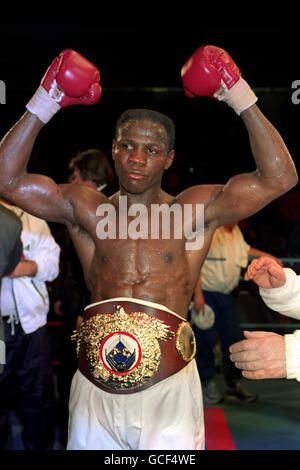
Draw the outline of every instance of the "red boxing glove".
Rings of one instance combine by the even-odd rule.
[[[47,123],[58,110],[64,107],[77,104],[88,105],[94,104],[101,98],[100,73],[96,66],[75,51],[68,49],[62,52],[52,63],[45,73],[40,86],[35,94],[26,106],[29,111],[37,115],[42,122]]]
[[[224,50],[215,46],[207,45],[196,50],[195,52],[182,67],[181,74],[184,90],[187,96],[191,97],[200,96],[208,96],[219,100],[223,100],[239,114],[257,101],[257,98],[252,90],[241,76],[239,69],[228,53]]]

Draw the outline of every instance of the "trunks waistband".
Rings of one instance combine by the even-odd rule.
[[[111,393],[134,393],[147,388],[179,371],[192,360],[196,352],[194,335],[190,323],[162,305],[137,299],[119,297],[91,304],[84,309],[84,321],[79,330],[77,330],[71,338],[77,341],[77,351],[79,358],[79,370],[92,382],[101,389]]]
[[[185,319],[166,307],[164,305],[152,302],[134,298],[124,297],[115,297],[117,298],[112,298],[108,300],[100,301],[89,305],[84,308],[84,312],[93,308],[96,307],[100,306],[101,308],[107,303],[113,303],[119,306],[120,302],[128,302],[140,305],[140,306],[144,306],[144,308],[148,307],[161,310],[176,316],[183,321],[187,321]]]

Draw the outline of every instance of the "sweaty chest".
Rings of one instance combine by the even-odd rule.
[[[157,277],[168,272],[173,272],[173,274],[182,268],[186,263],[185,256],[180,243],[173,243],[161,241],[146,242],[141,240],[137,241],[119,241],[116,243],[103,243],[96,256],[96,262],[101,271],[104,278],[112,276],[117,279],[124,278],[128,280],[139,282],[152,277]]]

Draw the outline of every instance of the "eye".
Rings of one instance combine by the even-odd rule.
[[[130,148],[130,145],[127,143],[123,143],[119,146],[123,149],[127,149]]]
[[[149,147],[147,147],[147,152],[152,155],[155,155],[159,153],[158,149],[155,148],[151,146]]]

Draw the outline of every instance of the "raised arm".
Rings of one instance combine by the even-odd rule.
[[[53,180],[45,176],[41,175],[27,173],[27,166],[32,150],[34,143],[39,132],[44,125],[38,117],[27,111],[10,131],[4,137],[0,145],[0,192],[1,196],[27,211],[39,217],[54,221],[63,222],[65,207],[64,197],[59,188]]]
[[[183,67],[182,72],[182,79],[185,92],[189,97],[202,96],[209,96],[226,103],[240,116],[244,123],[248,132],[251,147],[255,162],[256,168],[252,173],[240,174],[232,177],[209,206],[206,212],[206,222],[214,220],[220,225],[236,221],[248,217],[261,209],[270,202],[286,192],[296,185],[298,180],[296,169],[291,157],[279,133],[258,108],[256,104],[257,98],[245,80],[241,77],[239,69],[230,56],[223,50],[214,46],[204,46],[196,51]]]
[[[93,104],[98,101],[101,95],[101,89],[99,83],[100,75],[96,67],[76,52],[71,50],[64,50],[51,64],[42,80],[40,87],[27,105],[27,110],[22,117],[4,137],[0,144],[0,195],[27,211],[39,217],[52,221],[61,222],[72,221],[72,208],[64,193],[64,186],[56,184],[51,178],[41,175],[27,173],[27,165],[36,139],[43,126],[48,122],[57,111],[64,107],[75,104],[82,104],[86,105]]]
[[[292,159],[281,136],[271,123],[266,118],[255,104],[241,113],[241,117],[245,125],[248,132],[250,143],[256,166],[256,170],[251,173],[241,174],[232,177],[224,187],[222,192],[216,202],[216,206],[214,209],[221,220],[233,217],[234,220],[240,220],[253,214],[295,186],[298,181],[297,173]]]

